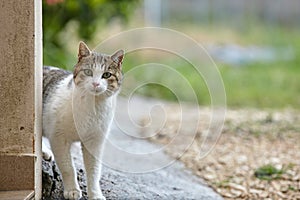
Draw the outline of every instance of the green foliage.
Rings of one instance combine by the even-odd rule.
[[[61,0],[51,4],[47,1],[43,1],[43,25],[44,49],[44,60],[45,64],[61,64],[63,60],[69,56],[65,50],[66,43],[72,41],[63,41],[59,35],[65,31],[65,27],[71,22],[75,22],[77,25],[75,30],[80,38],[83,40],[88,41],[92,39],[97,28],[108,23],[113,19],[117,18],[123,20],[121,21],[126,22],[136,6],[139,0],[65,0]]]
[[[275,168],[274,166],[270,165],[266,165],[261,167],[256,170],[254,176],[262,180],[271,180],[280,178],[281,176],[284,172],[284,170],[280,170]]]

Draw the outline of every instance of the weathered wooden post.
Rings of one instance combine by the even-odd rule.
[[[0,0],[0,104],[0,199],[25,199],[34,196],[36,200],[41,198],[41,129],[42,89],[42,47],[41,0]]]

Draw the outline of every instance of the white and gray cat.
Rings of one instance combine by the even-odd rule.
[[[81,191],[77,182],[76,172],[71,155],[70,149],[72,144],[77,141],[81,142],[82,149],[87,178],[87,191],[89,199],[105,199],[101,191],[99,182],[101,177],[101,154],[104,140],[108,133],[113,119],[117,95],[122,82],[122,63],[124,55],[124,51],[120,50],[112,55],[107,55],[91,51],[84,42],[80,42],[79,46],[78,61],[74,68],[73,73],[54,67],[44,67],[43,74],[43,135],[49,139],[54,156],[60,171],[62,175],[64,187],[64,197],[67,199],[78,199],[82,196]],[[47,148],[43,148],[43,154],[45,159],[51,159],[52,154]]]

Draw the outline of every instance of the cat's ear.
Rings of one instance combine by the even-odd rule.
[[[124,50],[118,50],[118,51],[111,55],[111,59],[116,63],[117,63],[119,68],[123,67],[122,66],[122,64],[124,56]]]
[[[81,41],[79,44],[78,57],[78,61],[79,61],[84,57],[86,57],[90,55],[91,53],[90,49],[88,47],[85,43]]]

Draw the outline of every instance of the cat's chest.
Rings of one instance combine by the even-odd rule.
[[[82,101],[84,102],[78,102],[73,104],[72,109],[72,114],[73,115],[68,118],[73,118],[72,123],[72,128],[77,134],[81,132],[92,132],[104,134],[107,132],[112,121],[114,113],[114,106],[113,102],[96,102],[92,101],[86,102]]]
[[[105,119],[112,117],[112,116],[114,112],[114,103],[111,101],[104,101],[106,102],[101,101],[91,100],[87,99],[89,100],[84,100],[77,102],[73,103],[72,109],[72,113],[74,117],[74,118],[78,118],[78,120],[82,120],[86,119],[94,121],[105,121]]]

